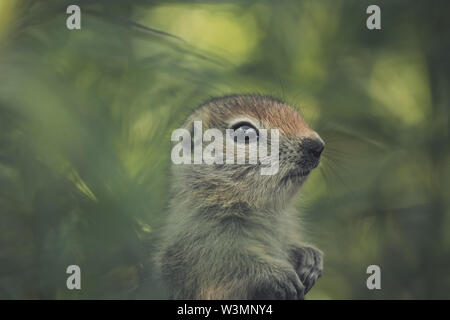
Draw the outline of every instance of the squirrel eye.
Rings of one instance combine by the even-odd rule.
[[[245,137],[245,143],[249,143],[249,135],[254,134],[256,138],[257,137],[259,136],[259,132],[258,131],[252,124],[246,122],[244,123],[239,123],[232,126],[232,129],[235,130],[235,134],[234,139],[236,143],[237,141],[237,135],[244,133]]]
[[[258,133],[258,130],[251,124],[246,122],[244,123],[239,123],[232,126],[232,129],[236,131],[239,130],[241,130],[245,132],[245,133],[254,131],[254,132]]]

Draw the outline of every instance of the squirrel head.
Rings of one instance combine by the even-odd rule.
[[[306,180],[311,170],[318,166],[321,153],[324,148],[324,143],[318,134],[309,128],[299,113],[284,102],[273,98],[255,95],[237,95],[214,99],[202,105],[188,118],[183,127],[190,132],[191,136],[195,135],[194,124],[200,120],[203,132],[209,129],[217,129],[223,133],[223,163],[196,163],[173,165],[173,182],[174,201],[188,202],[199,207],[214,207],[224,209],[238,208],[263,211],[275,211],[284,208],[291,198],[295,195]],[[273,174],[263,175],[260,170],[270,164],[261,157],[254,163],[249,163],[249,155],[251,142],[247,140],[231,140],[233,148],[232,154],[236,155],[237,150],[242,147],[245,151],[245,164],[226,163],[226,136],[231,129],[246,135],[255,134],[257,142],[261,143],[262,133],[267,130],[267,154],[274,160],[278,170]],[[278,130],[278,148],[273,149],[274,143],[273,128]],[[200,142],[204,147],[208,143]],[[196,143],[192,140],[192,146]]]

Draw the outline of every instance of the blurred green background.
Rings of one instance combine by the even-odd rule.
[[[165,298],[164,293],[152,279],[148,257],[152,250],[152,236],[165,217],[169,185],[170,135],[197,105],[214,96],[235,93],[261,93],[280,97],[298,108],[312,128],[316,129],[328,144],[320,169],[312,173],[297,204],[303,218],[308,238],[326,253],[324,274],[307,297],[311,299],[405,299],[450,298],[450,231],[449,34],[450,1],[283,0],[279,1],[134,1],[104,0],[68,1],[56,0],[38,1],[0,0],[0,298],[13,299]],[[82,290],[69,291],[66,287],[66,266],[73,264],[81,266]],[[366,28],[366,9],[371,3],[380,5],[382,30],[371,31]],[[81,6],[81,30],[66,29],[66,7],[72,3]],[[366,268],[373,263],[381,267],[381,290],[366,289]]]

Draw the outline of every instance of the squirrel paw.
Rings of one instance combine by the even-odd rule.
[[[305,288],[298,276],[294,270],[287,270],[282,273],[270,276],[266,279],[262,281],[257,285],[257,289],[252,299],[260,300],[258,299],[283,300],[303,300],[304,296]]]
[[[310,290],[315,283],[318,278],[322,275],[323,269],[323,253],[319,250],[312,247],[304,247],[296,249],[296,262],[295,269],[301,281],[305,288],[305,294]]]

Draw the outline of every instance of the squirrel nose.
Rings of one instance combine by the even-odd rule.
[[[319,160],[321,154],[324,149],[324,142],[320,139],[303,138],[301,144],[301,148],[304,155],[312,160]]]

